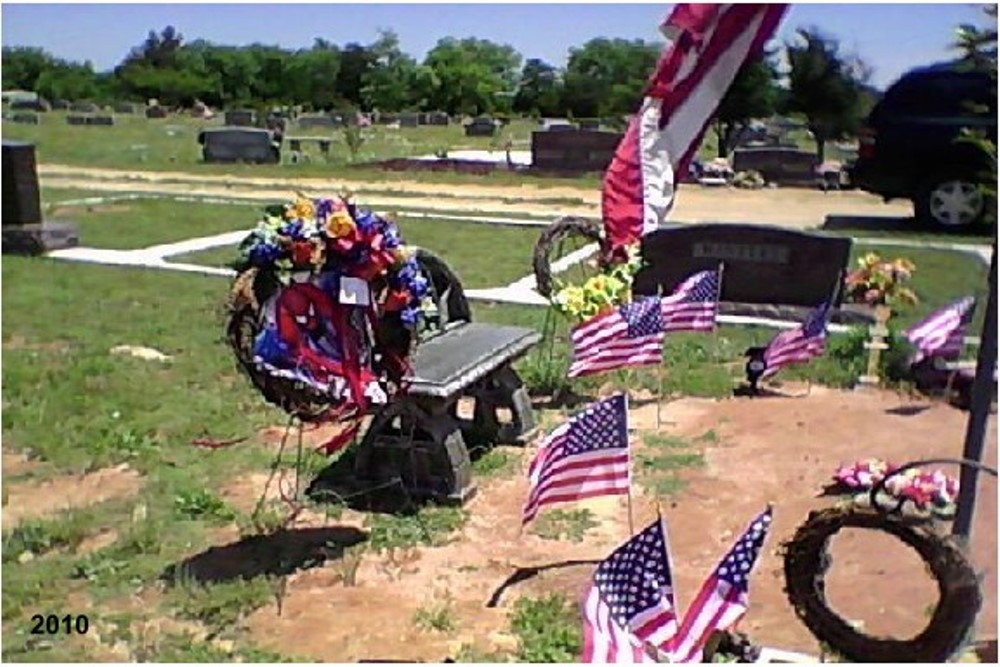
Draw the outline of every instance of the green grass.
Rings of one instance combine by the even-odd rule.
[[[560,540],[564,539],[576,543],[582,542],[587,532],[598,524],[594,519],[592,511],[586,509],[579,509],[575,510],[549,510],[540,515],[534,523],[532,532],[540,537],[550,540]]]
[[[377,551],[421,545],[440,546],[454,538],[454,534],[463,526],[469,515],[464,509],[453,507],[430,507],[422,508],[412,515],[372,514],[367,519],[367,526],[370,532],[368,543],[371,549]]]
[[[658,497],[673,497],[685,488],[685,484],[681,476],[683,470],[704,465],[704,455],[699,451],[691,451],[697,443],[715,443],[716,439],[714,432],[707,432],[692,442],[676,436],[664,435],[657,433],[646,433],[643,437],[644,448],[637,456],[639,481]]]
[[[510,619],[511,627],[519,642],[517,662],[550,663],[578,662],[582,653],[583,643],[578,606],[558,595],[551,594],[540,598],[521,598],[515,603]]]
[[[419,628],[426,631],[444,633],[453,632],[456,626],[452,601],[447,598],[441,601],[435,602],[417,610],[413,618],[413,623]]]
[[[477,452],[470,450],[470,454],[475,458],[472,464],[473,472],[476,478],[506,476],[515,472],[520,461],[519,457],[507,451],[500,449],[492,448],[477,457]]]

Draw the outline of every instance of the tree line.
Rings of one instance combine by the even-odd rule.
[[[592,118],[618,117],[634,112],[664,44],[639,40],[596,38],[569,50],[566,67],[560,69],[538,58],[524,59],[513,47],[478,38],[442,37],[420,62],[401,50],[397,33],[384,29],[371,44],[348,43],[342,47],[318,37],[310,48],[295,50],[260,44],[240,47],[218,45],[202,40],[187,41],[173,26],[152,32],[110,72],[95,72],[92,64],[66,61],[33,47],[3,47],[2,88],[31,90],[48,99],[98,102],[158,100],[166,106],[190,106],[198,100],[215,108],[297,106],[310,111],[341,109],[397,111],[444,111],[454,116],[487,114]],[[836,41],[812,28],[800,30],[797,39],[744,66],[720,107],[714,124],[723,156],[750,120],[778,113],[798,113],[808,118],[809,128],[820,142],[851,135],[877,93],[866,84],[870,70],[858,59],[842,54]],[[777,61],[783,49],[790,69],[780,74]]]

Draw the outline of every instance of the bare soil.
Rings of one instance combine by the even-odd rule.
[[[289,197],[297,190],[314,193],[326,193],[353,190],[368,204],[384,209],[401,210],[412,208],[431,210],[524,214],[596,216],[600,215],[600,189],[569,186],[540,187],[534,184],[512,185],[438,184],[416,181],[388,179],[380,183],[352,181],[346,179],[258,178],[200,175],[178,172],[142,172],[39,164],[39,177],[45,187],[86,189],[101,192],[126,192],[218,197],[234,196],[272,200],[286,192]],[[878,197],[857,191],[823,191],[809,189],[787,188],[752,190],[723,189],[684,185],[679,192],[671,219],[688,222],[761,222],[792,228],[812,228],[822,226],[830,216],[845,218],[910,218],[913,206],[903,200],[884,204]],[[553,203],[552,199],[566,199],[565,203]]]
[[[765,645],[818,655],[817,642],[795,617],[785,597],[780,548],[811,511],[835,501],[817,496],[837,465],[870,455],[903,462],[925,457],[960,457],[967,414],[948,406],[886,392],[842,392],[813,387],[790,396],[723,400],[681,399],[662,406],[663,432],[692,439],[711,429],[718,439],[704,450],[706,465],[683,472],[688,487],[675,499],[660,498],[670,534],[679,606],[685,610],[706,576],[746,524],[768,501],[774,504],[775,522],[768,544],[756,568],[751,589],[751,609],[740,628]],[[512,651],[516,642],[508,632],[507,615],[517,597],[557,592],[577,601],[585,591],[594,564],[562,565],[569,561],[601,559],[629,535],[625,502],[605,499],[586,503],[600,523],[580,543],[547,540],[519,528],[519,514],[528,487],[522,474],[479,480],[479,492],[467,506],[471,517],[462,532],[447,546],[414,548],[387,553],[364,552],[358,564],[345,557],[290,576],[279,616],[276,603],[257,611],[247,620],[255,643],[283,653],[325,661],[390,660],[441,661],[469,643],[482,650]],[[869,531],[848,531],[832,540],[833,566],[828,576],[828,600],[843,617],[862,622],[869,633],[908,638],[923,629],[936,598],[936,589],[916,554],[889,536]],[[997,496],[994,478],[981,479],[972,544],[972,561],[984,574],[980,634],[991,637],[996,626]],[[248,506],[263,489],[260,475],[236,482],[223,492],[234,504]],[[446,606],[455,629],[441,632],[418,627],[416,614]],[[338,521],[302,516],[299,527],[362,528],[364,516],[347,511]],[[642,432],[656,428],[656,406],[648,403],[632,412],[637,446]],[[644,493],[633,502],[637,528],[656,516],[656,499]],[[985,461],[996,466],[996,430],[993,422]],[[346,573],[356,566],[356,585],[345,585]]]
[[[4,484],[5,504],[2,513],[3,531],[10,530],[24,520],[49,516],[68,509],[84,507],[93,504],[136,494],[143,483],[140,474],[124,465],[108,468],[81,475],[62,475],[40,481],[8,482]],[[5,452],[3,456],[3,469],[5,478],[30,470],[30,463],[18,455]]]

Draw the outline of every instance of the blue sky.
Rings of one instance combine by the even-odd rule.
[[[7,46],[38,46],[61,58],[78,61],[90,60],[98,71],[113,68],[151,31],[173,24],[188,40],[199,38],[226,45],[242,45],[257,42],[291,48],[309,47],[317,36],[341,45],[353,41],[366,44],[375,40],[379,27],[392,28],[399,36],[402,49],[419,60],[442,36],[479,37],[514,46],[524,58],[538,57],[560,67],[565,64],[568,49],[600,36],[659,40],[658,26],[672,5],[664,4],[225,4],[57,4],[3,2],[2,9],[2,45]],[[882,88],[908,69],[954,56],[948,48],[958,23],[981,23],[981,10],[974,4],[806,4],[792,4],[779,31],[778,39],[790,39],[797,27],[816,26],[840,40],[844,50],[855,53],[875,68],[871,82]]]

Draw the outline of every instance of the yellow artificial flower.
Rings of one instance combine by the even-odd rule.
[[[309,220],[315,218],[315,206],[311,200],[301,193],[297,193],[298,197],[294,202],[287,207],[286,216],[289,219],[296,219]]]
[[[339,238],[350,234],[355,228],[355,224],[349,213],[345,210],[338,210],[331,215],[326,224],[326,234],[334,238]]]
[[[405,246],[399,245],[396,249],[392,251],[395,262],[400,263],[405,262],[408,258],[410,254]]]

